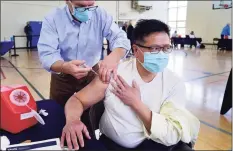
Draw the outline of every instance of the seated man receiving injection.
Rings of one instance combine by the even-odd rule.
[[[158,149],[166,150],[180,143],[195,143],[198,135],[200,124],[198,119],[185,109],[185,100],[186,96],[184,83],[172,72],[166,69],[171,51],[170,47],[169,28],[166,24],[160,21],[151,19],[152,20],[140,20],[136,25],[134,32],[134,42],[132,46],[135,58],[122,62],[119,64],[117,73],[118,77],[115,81],[112,79],[110,84],[102,83],[98,76],[88,85],[69,99],[65,106],[66,124],[63,130],[61,141],[62,146],[66,138],[69,148],[79,149],[78,142],[82,148],[84,146],[83,135],[89,136],[87,129],[80,119],[83,111],[100,101],[104,100],[105,109],[100,122],[100,130],[102,134],[99,140],[108,150],[122,150],[133,149],[137,150]]]

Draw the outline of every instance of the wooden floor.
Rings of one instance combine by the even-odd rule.
[[[198,139],[195,146],[195,150],[231,150],[231,137],[232,133],[231,126],[232,122],[231,117],[231,109],[226,115],[220,115],[220,110],[223,98],[225,88],[231,67],[231,52],[220,52],[216,50],[207,50],[209,49],[202,50],[189,49],[185,50],[174,50],[170,57],[169,68],[183,78],[186,84],[187,94],[187,108],[201,120],[201,127]],[[40,100],[49,97],[49,91],[50,75],[46,70],[42,69],[38,58],[37,51],[28,52],[21,50],[17,53],[21,56],[14,58],[10,58],[8,54],[6,54],[1,62],[1,67],[6,79],[1,76],[1,85],[19,84],[23,84],[27,85],[36,100]]]

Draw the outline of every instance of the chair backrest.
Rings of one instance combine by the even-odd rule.
[[[99,129],[99,125],[100,121],[101,118],[103,113],[104,113],[104,109],[105,109],[103,101],[101,101],[96,104],[90,107],[89,114],[89,120],[91,128],[91,130],[89,130],[90,134],[91,132],[94,137],[95,135],[95,130]]]
[[[213,38],[213,43],[215,43],[219,41],[219,38]]]

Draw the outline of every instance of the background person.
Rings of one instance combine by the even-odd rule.
[[[132,24],[132,23],[131,19],[128,24],[127,31],[127,37],[130,41],[132,46],[133,37],[132,39],[133,35],[133,32],[134,28]]]
[[[223,28],[221,34],[221,39],[228,39],[228,36],[230,36],[230,23],[229,23],[224,27]]]
[[[30,48],[32,48],[32,29],[29,23],[30,22],[27,22],[25,28],[24,26],[24,31],[27,37],[27,39],[26,43],[27,49]]]

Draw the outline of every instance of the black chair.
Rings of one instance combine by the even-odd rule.
[[[212,50],[214,46],[216,50],[217,49],[217,45],[219,40],[218,38],[213,38],[213,41]]]
[[[89,118],[90,128],[92,129],[89,129],[90,133],[97,139],[96,135],[95,134],[95,130],[99,129],[99,124],[101,117],[104,112],[105,108],[103,102],[104,101],[101,101],[99,102],[91,107],[90,106],[89,113]]]
[[[97,138],[95,134],[95,130],[99,129],[99,124],[101,117],[104,112],[105,107],[104,106],[103,101],[101,101],[91,107],[89,111],[89,120],[91,121],[89,121],[91,129],[89,129],[89,131],[93,137],[94,135],[96,140]],[[178,145],[175,146],[168,150],[171,151],[189,151],[193,150],[192,147],[191,143],[187,144],[180,142],[179,141]]]
[[[232,70],[231,68],[230,74],[228,78],[227,84],[226,87],[224,96],[221,109],[220,114],[224,115],[226,113],[230,110],[231,107],[232,109]]]

